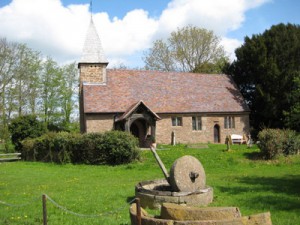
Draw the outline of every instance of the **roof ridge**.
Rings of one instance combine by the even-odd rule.
[[[177,71],[166,71],[154,70],[138,69],[122,68],[123,69],[115,68],[109,68],[106,70],[111,71],[117,71],[140,72],[156,73],[177,74],[190,74],[199,75],[216,76],[229,76],[228,74],[222,73],[216,73],[212,74],[208,73],[195,73],[191,72]]]

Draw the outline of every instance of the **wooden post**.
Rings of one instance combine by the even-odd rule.
[[[47,225],[47,211],[46,202],[47,198],[45,194],[43,194],[42,197],[43,213],[43,225]]]
[[[150,146],[150,149],[159,165],[167,181],[169,182],[169,176],[168,172],[160,158],[156,152],[155,148],[152,146]]]
[[[140,199],[138,198],[136,198],[136,204],[137,210],[136,208],[137,214],[137,218],[136,216],[137,220],[137,225],[142,225],[141,220],[141,212]]]

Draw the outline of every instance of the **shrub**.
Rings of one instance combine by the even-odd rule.
[[[74,163],[97,164],[107,164],[114,165],[128,163],[139,158],[139,151],[137,147],[137,139],[129,133],[118,131],[111,131],[103,134],[99,133],[77,134],[73,134],[65,132],[54,133],[53,131],[34,139],[27,139],[22,142],[24,159],[29,160],[60,163],[66,163],[70,162]]]
[[[31,139],[26,139],[22,142],[23,156],[25,160],[39,161],[48,162],[55,162],[61,164],[71,162],[71,151],[70,147],[71,134],[65,132],[53,133],[55,132],[50,132],[37,138]]]
[[[299,152],[300,144],[299,136],[297,136],[296,132],[291,130],[269,129],[265,129],[261,131],[258,133],[259,146],[262,156],[266,159],[273,159],[283,154],[285,155],[296,154]]]
[[[102,152],[105,152],[106,158],[106,162],[111,165],[121,164],[128,163],[134,160],[139,158],[138,142],[136,138],[128,132],[116,131],[110,131],[103,134],[103,140],[100,147]]]
[[[73,143],[72,154],[72,162],[75,163],[96,164],[104,164],[106,163],[106,159],[105,152],[100,148],[101,144],[103,141],[103,134],[99,133],[90,133],[86,134],[83,134],[80,139],[81,140],[73,140],[77,143]]]
[[[287,155],[299,154],[300,150],[300,136],[298,135],[297,135],[296,131],[286,129],[288,130],[283,130],[284,139],[283,146],[283,152],[286,156]]]
[[[21,116],[12,120],[11,124],[9,126],[9,130],[11,134],[12,142],[15,146],[16,151],[21,151],[22,149],[21,143],[24,139],[29,138],[33,138],[38,137],[45,133],[46,133],[47,130],[44,124],[44,123],[41,122],[37,120],[36,116],[32,115],[28,115],[24,116]]]
[[[35,147],[36,139],[32,139],[28,138],[30,139],[24,139],[26,140],[22,141],[22,159],[29,161],[34,161],[36,160],[35,155],[36,155],[35,151]]]
[[[278,129],[265,129],[261,131],[258,133],[259,147],[264,158],[268,159],[272,159],[278,156],[283,153],[282,148],[283,150],[283,143],[284,137],[282,132]]]

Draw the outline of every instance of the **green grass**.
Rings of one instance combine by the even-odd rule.
[[[143,160],[129,165],[115,166],[62,165],[28,162],[13,162],[0,164],[0,201],[17,205],[28,203],[28,205],[19,207],[0,204],[0,224],[11,224],[33,225],[42,224],[42,200],[41,196],[44,192],[55,201],[69,210],[82,214],[102,214],[102,216],[95,218],[78,217],[67,213],[53,205],[49,200],[47,201],[48,225],[107,224],[129,224],[129,203],[134,197],[134,185],[140,181],[163,178],[161,171],[150,151],[142,151]],[[160,146],[163,150],[157,152],[168,169],[176,159],[184,155],[192,155],[198,158],[205,168],[208,185],[214,188],[214,199],[213,206],[235,206],[239,207],[243,215],[248,215],[262,212],[271,211],[273,225],[291,225],[300,224],[300,156],[283,157],[275,161],[261,161],[252,159],[258,151],[255,147],[248,149],[244,146],[234,145],[232,151],[226,153],[226,145],[208,145],[210,148],[199,148],[182,145],[174,147],[170,146]]]

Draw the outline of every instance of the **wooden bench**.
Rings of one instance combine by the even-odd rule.
[[[242,135],[232,134],[231,137],[232,144],[246,144],[246,141],[244,136]]]
[[[3,162],[16,161],[21,159],[21,153],[7,153],[5,154],[0,154],[0,162]]]

